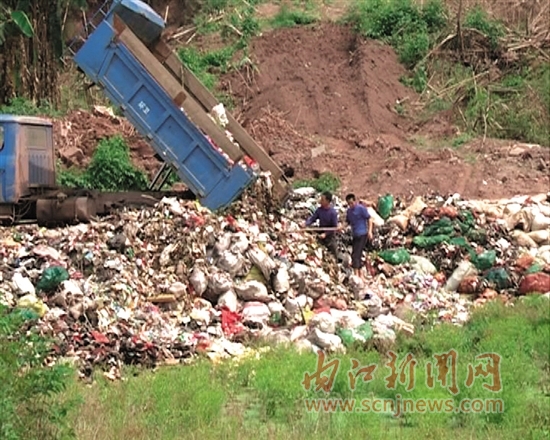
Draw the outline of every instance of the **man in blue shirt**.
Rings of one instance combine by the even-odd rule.
[[[373,223],[371,217],[366,207],[358,203],[354,194],[349,194],[345,197],[348,204],[348,208],[346,217],[346,221],[351,227],[353,239],[352,242],[352,266],[355,275],[356,275],[363,279],[361,268],[362,268],[362,255],[367,243],[367,239],[371,242],[373,235],[372,236]]]
[[[335,209],[331,206],[332,198],[332,194],[327,191],[320,196],[320,207],[306,220],[305,225],[307,227],[311,225],[318,220],[319,220],[320,231],[322,232],[319,236],[319,240],[330,252],[338,261],[338,254],[336,238],[334,230],[324,231],[323,228],[338,228],[338,215]]]

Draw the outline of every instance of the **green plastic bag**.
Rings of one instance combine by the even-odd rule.
[[[355,340],[353,331],[350,329],[345,329],[341,328],[343,329],[338,329],[336,333],[341,339],[344,346],[349,347],[353,344]]]
[[[474,242],[482,245],[487,243],[487,231],[484,229],[471,229],[465,234],[468,239]]]
[[[485,276],[486,280],[492,283],[499,289],[505,289],[510,287],[510,278],[508,273],[505,268],[499,267],[501,268],[496,268],[489,270]]]
[[[451,235],[455,233],[455,229],[450,219],[444,217],[430,225],[425,227],[424,232],[423,230],[422,236]]]
[[[59,266],[48,267],[43,273],[42,276],[36,286],[36,291],[50,291],[54,290],[64,281],[69,280],[69,275],[68,271],[64,268]]]
[[[478,255],[473,256],[472,262],[476,267],[479,270],[483,271],[489,269],[495,265],[496,259],[496,253],[494,250],[490,250]]]
[[[423,236],[421,235],[413,238],[413,244],[421,248],[428,248],[437,245],[441,243],[450,241],[450,237],[447,235]]]
[[[538,262],[534,262],[526,271],[526,274],[532,274],[541,272],[543,270],[543,266],[539,263]]]
[[[342,340],[344,346],[349,347],[356,342],[365,342],[369,340],[373,337],[373,331],[370,323],[365,323],[360,326],[354,329],[346,329],[342,328],[338,329],[336,333]]]
[[[378,198],[377,210],[380,216],[385,220],[389,218],[393,209],[394,203],[394,197],[388,193],[387,195]]]
[[[410,255],[408,251],[403,248],[399,248],[401,249],[387,250],[381,251],[378,255],[386,262],[393,265],[397,265],[405,263],[410,260]]]
[[[359,335],[366,340],[368,340],[372,338],[374,333],[373,332],[371,324],[367,322],[366,322],[353,330]]]
[[[449,242],[450,244],[456,246],[463,247],[467,249],[472,249],[470,245],[468,244],[467,240],[463,237],[454,237],[449,240]]]

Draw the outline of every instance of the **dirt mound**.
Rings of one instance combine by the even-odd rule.
[[[254,119],[260,110],[268,105],[286,114],[286,119],[298,129],[313,135],[340,137],[352,131],[360,138],[383,133],[402,137],[405,121],[395,110],[396,104],[413,93],[400,83],[399,78],[406,73],[392,49],[376,42],[363,42],[348,28],[332,24],[324,24],[311,28],[297,27],[266,34],[253,42],[251,49],[259,69],[252,84],[245,83],[241,74],[234,74],[226,78],[226,87],[240,104],[246,119]]]
[[[82,168],[88,165],[99,142],[104,139],[121,134],[129,146],[132,160],[135,165],[147,172],[150,177],[159,169],[160,163],[155,157],[154,150],[126,119],[109,115],[108,111],[98,108],[92,112],[82,111],[73,111],[63,119],[54,121],[54,141],[58,157],[65,166]]]
[[[414,92],[401,84],[400,79],[405,72],[392,49],[379,43],[358,39],[350,29],[327,23],[311,27],[297,27],[266,33],[251,44],[251,57],[259,70],[252,76],[250,70],[227,75],[223,82],[226,91],[236,97],[238,120],[281,166],[294,168],[296,178],[311,178],[325,171],[333,172],[342,179],[342,192],[352,191],[369,199],[386,192],[402,196],[431,193],[450,194],[457,192],[467,197],[500,197],[523,193],[546,192],[549,187],[550,150],[527,146],[519,147],[512,142],[480,141],[458,148],[443,148],[441,138],[453,139],[458,133],[443,114],[422,123],[402,115],[408,103],[418,100]]]

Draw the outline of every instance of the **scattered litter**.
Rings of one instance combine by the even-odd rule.
[[[0,303],[32,311],[43,334],[55,337],[54,357],[77,359],[82,378],[90,376],[97,365],[103,367],[108,378],[119,378],[122,364],[156,365],[177,363],[202,353],[214,361],[249,354],[245,341],[261,339],[275,343],[294,344],[299,350],[343,350],[353,344],[414,334],[413,318],[435,312],[440,321],[464,325],[472,307],[497,299],[505,301],[516,295],[550,293],[550,206],[548,195],[493,201],[462,201],[459,196],[415,198],[410,204],[388,194],[379,198],[375,220],[374,240],[366,260],[365,281],[353,275],[348,263],[352,239],[349,233],[338,233],[338,246],[345,262],[337,266],[313,233],[301,231],[300,226],[316,206],[317,194],[311,187],[293,190],[285,207],[278,212],[270,208],[270,176],[261,174],[256,184],[224,214],[212,214],[194,202],[163,199],[156,207],[138,210],[121,209],[110,216],[88,224],[46,230],[32,224],[0,229],[2,259]],[[335,196],[334,203],[342,219],[345,215],[345,204]]]

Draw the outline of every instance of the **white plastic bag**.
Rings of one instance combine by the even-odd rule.
[[[270,319],[271,314],[267,305],[263,303],[259,302],[247,302],[244,306],[242,313],[243,318],[243,322],[257,322],[265,324]]]
[[[239,307],[237,296],[234,291],[230,290],[222,294],[219,298],[217,303],[218,307],[226,307],[232,312],[236,312]]]
[[[245,233],[241,232],[234,234],[232,238],[232,243],[230,247],[230,250],[235,253],[242,254],[244,254],[248,248],[250,244],[250,243]]]
[[[228,250],[231,244],[232,236],[229,232],[220,236],[218,234],[216,241],[214,245],[214,250],[216,255],[220,255],[227,250]]]
[[[336,321],[334,317],[330,313],[326,312],[321,312],[314,315],[309,322],[309,325],[313,328],[317,328],[323,332],[326,333],[334,334],[336,330]]]
[[[255,246],[248,250],[247,255],[253,264],[260,269],[266,280],[270,280],[271,275],[277,267],[276,263],[264,252],[256,246]]]
[[[215,106],[212,109],[211,113],[216,123],[220,125],[222,127],[226,127],[229,123],[228,119],[223,103],[220,103]]]
[[[232,281],[229,274],[221,272],[216,272],[209,277],[208,283],[208,287],[211,292],[215,295],[220,295],[232,289],[233,285]]]
[[[30,294],[35,295],[35,288],[30,279],[23,276],[20,272],[15,272],[12,278],[12,281],[18,291],[23,295]]]
[[[462,280],[468,276],[475,275],[477,271],[474,265],[469,261],[465,260],[460,263],[451,276],[447,281],[445,286],[446,290],[451,292],[455,292],[458,288]]]
[[[241,270],[245,262],[244,257],[240,254],[236,254],[226,249],[220,256],[217,262],[217,267],[229,273],[231,277],[235,277]]]
[[[344,351],[344,347],[340,338],[336,335],[323,332],[319,328],[314,328],[311,333],[309,338],[310,342],[316,345],[322,349],[335,352],[338,351]]]
[[[546,229],[542,230],[539,230],[531,232],[527,234],[537,245],[549,245],[550,243],[550,229]]]
[[[426,258],[421,256],[411,255],[411,264],[414,270],[428,274],[435,274],[437,271],[436,267],[432,264],[430,260]]]
[[[208,284],[207,280],[206,275],[202,270],[197,267],[195,267],[190,275],[189,280],[193,288],[197,295],[201,296],[206,291]]]
[[[511,237],[515,240],[516,244],[522,247],[530,248],[534,248],[538,247],[537,243],[526,233],[523,231],[517,230],[515,230],[510,233]]]
[[[283,293],[287,292],[290,288],[290,279],[288,271],[286,265],[281,265],[278,270],[274,280],[274,288],[275,292],[279,293]]]
[[[239,298],[245,301],[256,301],[266,303],[271,301],[272,299],[269,295],[266,286],[262,283],[255,280],[251,280],[239,285],[235,285],[235,292]]]

